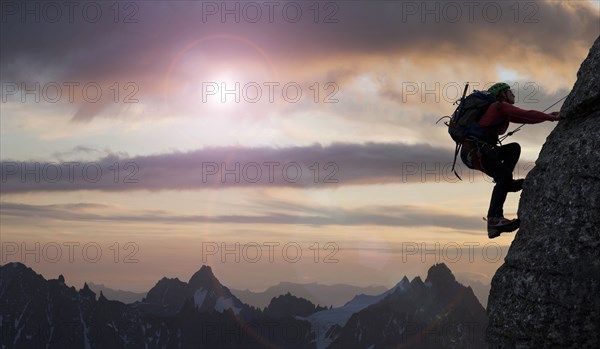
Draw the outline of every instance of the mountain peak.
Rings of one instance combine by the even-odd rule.
[[[297,297],[288,292],[286,294],[273,298],[267,308],[265,308],[265,314],[271,317],[278,318],[289,316],[300,316],[305,317],[322,310],[327,309],[324,307],[316,306],[311,302],[303,298]]]
[[[6,264],[5,267],[8,267],[22,269],[28,269],[28,267],[24,264],[20,262],[10,262]]]
[[[431,284],[436,286],[445,285],[452,285],[456,280],[450,269],[443,263],[439,263],[432,266],[428,271],[428,275],[426,281],[431,283]]]
[[[424,285],[424,284],[420,276],[417,276],[410,282],[410,286],[420,286]]]
[[[10,262],[2,266],[0,264],[0,269],[4,272],[8,273],[25,274],[37,275],[41,277],[42,276],[36,273],[32,269],[28,267],[24,264],[19,262]]]
[[[210,266],[203,265],[200,270],[199,270],[189,279],[188,285],[193,289],[200,289],[198,288],[210,289],[212,290],[221,288],[222,286],[218,280],[214,275]]]
[[[410,285],[411,283],[407,277],[408,276],[404,276],[400,281],[389,290],[389,292],[394,292],[399,290],[402,291],[406,290]]]
[[[91,290],[86,282],[83,287],[79,292],[79,293],[82,297],[87,298],[94,299],[95,301],[96,294]]]

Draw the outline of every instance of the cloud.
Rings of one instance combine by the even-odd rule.
[[[600,16],[596,8],[586,1],[568,2],[543,1],[520,4],[498,1],[463,2],[421,1],[386,2],[328,2],[317,7],[312,3],[277,1],[270,15],[268,6],[258,4],[262,12],[255,20],[250,20],[251,9],[242,3],[202,2],[183,11],[176,9],[168,2],[149,3],[139,2],[127,10],[120,6],[118,16],[108,4],[99,4],[103,16],[94,22],[82,15],[81,7],[70,24],[68,13],[51,22],[42,2],[9,1],[11,9],[5,12],[3,42],[10,51],[4,51],[2,56],[12,63],[16,57],[25,57],[40,64],[59,65],[68,64],[82,76],[131,71],[143,72],[154,64],[162,65],[172,61],[173,56],[192,41],[217,35],[217,41],[228,41],[227,48],[231,53],[257,54],[258,48],[274,59],[295,57],[295,61],[316,61],[334,56],[358,54],[363,55],[403,53],[435,50],[442,53],[460,53],[475,54],[490,44],[493,56],[504,52],[493,48],[504,45],[521,48],[527,47],[551,56],[568,53],[570,49],[595,38],[598,34],[597,20]],[[41,17],[39,23],[34,23],[34,15],[22,15],[27,8]],[[300,6],[298,20],[291,20],[297,4]],[[125,21],[129,12],[133,23],[118,23]],[[214,44],[213,40],[204,40],[200,44]],[[220,6],[214,13],[211,3]],[[257,45],[248,51],[249,45]]]
[[[416,75],[435,70],[439,80],[456,80],[456,74],[461,73],[467,81],[475,77],[490,79],[495,76],[488,62],[501,62],[516,73],[548,77],[571,77],[576,67],[565,66],[565,62],[579,62],[600,32],[597,24],[600,20],[598,9],[588,2],[512,2],[498,1],[462,2],[432,2],[428,1],[374,2],[352,1],[318,2],[316,7],[309,2],[275,2],[272,10],[259,1],[261,17],[252,16],[259,11],[243,2],[202,2],[181,6],[165,2],[129,2],[110,8],[109,3],[97,2],[98,10],[86,5],[76,6],[71,17],[67,7],[56,21],[52,16],[54,9],[40,1],[3,1],[1,68],[4,81],[30,81],[34,80],[97,82],[107,89],[116,82],[134,81],[139,88],[139,99],[150,105],[165,97],[165,84],[172,86],[177,94],[191,80],[207,79],[207,73],[224,66],[254,72],[261,71],[264,80],[308,82],[317,78],[339,78],[341,82],[383,66],[385,75],[408,74],[396,80],[415,81],[409,72],[400,70],[403,61],[412,63]],[[79,107],[72,120],[90,120],[105,111],[100,104],[91,106],[79,98]],[[103,15],[95,22],[94,11]],[[394,90],[384,88],[383,95]],[[60,7],[67,3],[53,3]],[[300,14],[297,22],[294,13]]]
[[[318,208],[292,204],[286,205],[291,209],[293,205],[294,211],[282,212],[266,212],[255,215],[183,215],[165,211],[137,211],[114,207],[109,205],[88,203],[66,204],[36,205],[3,202],[1,206],[2,216],[7,218],[16,217],[22,220],[32,217],[39,219],[82,222],[104,222],[166,224],[185,224],[214,223],[229,224],[306,225],[318,227],[327,226],[379,226],[416,228],[430,226],[461,230],[481,230],[481,222],[479,218],[414,206],[390,206],[362,207],[350,210],[333,207],[322,207]],[[261,202],[258,207],[264,206],[266,202]]]
[[[92,162],[79,161],[57,162],[21,162],[6,160],[0,163],[3,194],[44,191],[59,191],[94,190],[106,191],[165,190],[194,190],[245,187],[332,188],[348,185],[367,185],[371,184],[424,182],[434,176],[437,181],[456,181],[451,169],[452,154],[449,150],[422,144],[411,145],[400,143],[372,143],[360,144],[336,143],[329,146],[318,145],[279,148],[263,147],[252,148],[236,147],[221,147],[205,148],[193,151],[133,157],[111,154]]]

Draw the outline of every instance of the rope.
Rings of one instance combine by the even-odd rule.
[[[525,124],[521,124],[521,125],[512,131],[509,132],[505,135],[500,138],[499,137],[499,142],[501,142],[508,137],[519,131]],[[566,98],[569,95],[565,95],[565,96],[558,100],[554,103],[544,110],[541,112],[545,112],[547,111],[555,105],[557,104]]]

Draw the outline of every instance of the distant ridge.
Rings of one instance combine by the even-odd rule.
[[[254,292],[247,290],[239,290],[231,289],[231,292],[244,302],[255,307],[263,308],[267,306],[272,298],[288,293],[288,292],[294,295],[308,300],[316,304],[327,306],[340,307],[353,298],[356,294],[377,295],[386,292],[387,288],[383,286],[374,286],[362,287],[345,284],[340,284],[328,285],[317,283],[308,283],[304,284],[288,282],[280,282],[279,284],[272,286],[261,292]]]
[[[146,292],[140,292],[140,293],[128,291],[120,290],[116,290],[105,286],[101,284],[96,284],[92,282],[87,282],[88,286],[94,293],[99,294],[102,292],[105,297],[109,300],[113,300],[122,302],[126,304],[133,303],[137,301],[141,301],[147,294]]]

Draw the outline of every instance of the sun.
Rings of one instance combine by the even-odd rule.
[[[171,62],[165,76],[163,83],[163,88],[168,115],[212,115],[217,112],[219,117],[234,111],[248,110],[254,108],[262,103],[266,94],[262,81],[279,81],[273,64],[270,58],[263,49],[250,40],[241,37],[224,34],[216,34],[198,38],[187,45],[179,51]]]
[[[208,80],[210,81],[203,82],[203,93],[206,100],[208,100],[208,97],[213,97],[215,103],[223,107],[231,107],[235,105],[238,105],[243,102],[242,87],[245,85],[239,75],[232,71],[224,71],[215,75],[215,78]]]

